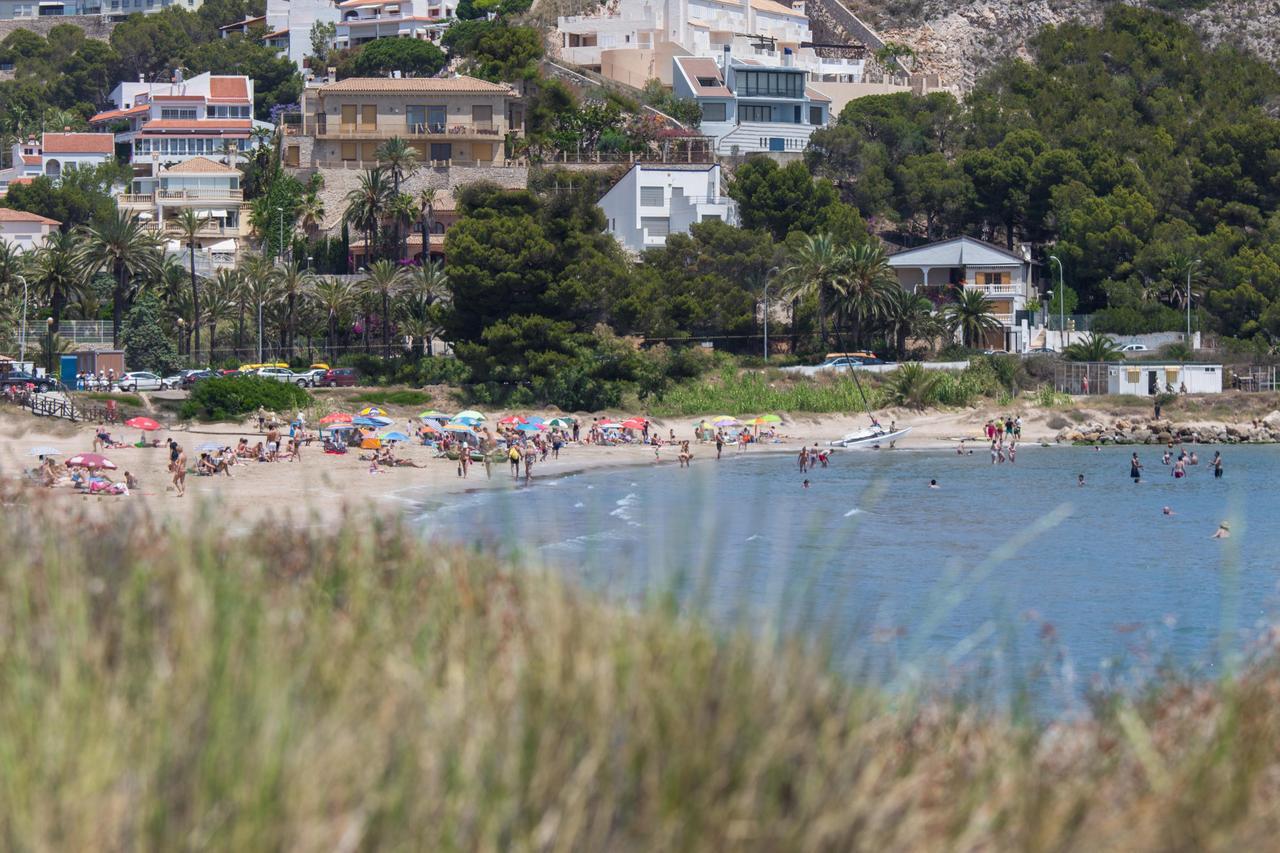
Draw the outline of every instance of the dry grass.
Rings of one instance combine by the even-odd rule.
[[[426,546],[394,527],[363,519],[322,534],[272,526],[230,539],[213,513],[188,530],[162,529],[143,517],[107,526],[61,517],[9,497],[7,529],[25,534],[0,567],[0,832],[5,849],[30,850],[471,850],[1086,850],[1263,849],[1280,837],[1280,674],[1266,663],[1219,687],[1169,683],[1136,707],[1118,701],[1103,720],[1042,728],[955,706],[898,707],[834,674],[813,653],[714,632],[660,604],[623,612],[541,575],[512,571],[475,552]]]

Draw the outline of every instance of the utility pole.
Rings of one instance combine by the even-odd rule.
[[[1192,346],[1191,329],[1191,301],[1192,297],[1191,286],[1191,279],[1193,267],[1201,263],[1201,259],[1194,259],[1189,262],[1187,267],[1186,316],[1186,344],[1189,350]]]
[[[1064,350],[1066,345],[1065,332],[1065,288],[1063,282],[1063,266],[1061,261],[1058,257],[1051,255],[1050,262],[1056,262],[1058,266],[1059,278],[1060,327],[1060,351]]]

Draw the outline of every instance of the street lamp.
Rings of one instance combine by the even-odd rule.
[[[766,273],[764,278],[763,295],[763,358],[766,363],[769,357],[768,336],[769,292],[772,276],[778,272],[778,267],[775,266]]]
[[[21,281],[23,286],[23,300],[21,326],[19,364],[25,364],[25,350],[27,330],[28,285],[26,278],[18,274],[15,278]]]
[[[53,368],[53,328],[54,320],[52,316],[46,319],[47,332],[46,371],[46,376],[52,376]]]
[[[179,329],[179,338],[178,347],[180,356],[184,354],[185,332],[185,318],[179,317],[177,321]]]
[[[1186,344],[1189,349],[1191,346],[1191,280],[1192,268],[1197,265],[1201,264],[1201,259],[1196,258],[1189,262],[1187,268],[1186,319]]]
[[[283,212],[283,207],[277,207],[278,215],[279,236],[278,247],[278,261],[282,261],[284,252]]]
[[[1060,351],[1065,349],[1065,287],[1063,281],[1063,266],[1061,261],[1058,257],[1051,255],[1050,262],[1056,262],[1058,266],[1059,278],[1060,325]]]

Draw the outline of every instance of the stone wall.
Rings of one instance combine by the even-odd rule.
[[[104,41],[108,40],[116,22],[111,22],[97,15],[78,15],[76,16],[57,16],[37,17],[8,20],[0,20],[0,41],[16,30],[28,30],[45,37],[53,26],[68,24],[81,28],[88,38]]]

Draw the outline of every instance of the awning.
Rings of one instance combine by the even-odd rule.
[[[228,211],[224,209],[197,209],[196,212],[200,215],[215,218],[224,218],[228,216]]]
[[[153,214],[144,211],[138,214],[138,219],[145,221],[149,221],[153,219]]]
[[[170,251],[180,251],[184,248],[180,242],[176,240],[169,240],[167,243],[167,249]]]
[[[213,244],[207,248],[209,252],[226,252],[235,253],[237,246],[235,239],[227,239]]]

